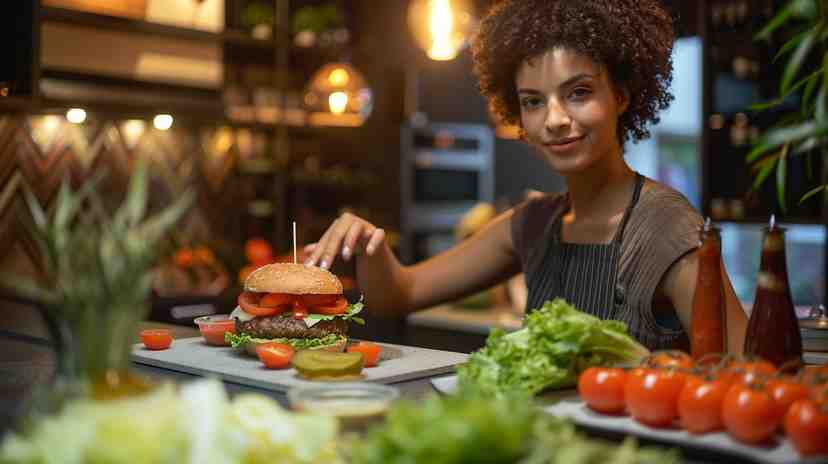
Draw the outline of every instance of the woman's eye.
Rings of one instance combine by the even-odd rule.
[[[525,109],[533,109],[543,105],[542,98],[534,97],[527,97],[522,99],[521,100],[521,106]]]
[[[583,87],[574,88],[570,95],[570,98],[575,99],[582,99],[586,97],[591,94],[591,90],[589,88]]]

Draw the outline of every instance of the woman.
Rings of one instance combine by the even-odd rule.
[[[371,309],[406,313],[483,290],[523,270],[526,274],[528,293],[527,311],[540,306],[544,301],[560,296],[588,313],[625,322],[631,334],[651,349],[686,348],[698,263],[696,253],[701,217],[679,192],[633,172],[624,160],[623,145],[626,140],[638,141],[649,135],[647,127],[673,98],[668,89],[672,76],[671,50],[674,37],[670,15],[654,0],[502,0],[486,14],[472,48],[480,89],[502,121],[521,125],[523,137],[552,169],[565,178],[569,191],[532,199],[494,219],[484,230],[449,251],[413,266],[401,266],[385,243],[383,229],[347,213],[336,220],[317,244],[309,245],[307,264],[328,267],[338,255],[347,261],[356,255],[357,280]],[[746,318],[725,273],[729,351],[738,353],[742,350]]]

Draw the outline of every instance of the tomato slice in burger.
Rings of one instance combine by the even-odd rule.
[[[347,300],[343,297],[339,297],[333,304],[327,305],[315,305],[310,307],[309,309],[311,313],[315,313],[327,315],[336,315],[343,314],[347,311],[348,305]]]
[[[328,306],[336,304],[337,300],[342,297],[342,295],[336,294],[307,294],[300,297],[303,303],[307,306]]]
[[[273,306],[261,306],[260,301],[259,294],[245,291],[240,294],[237,301],[242,310],[249,314],[259,317],[272,316],[280,313],[289,307],[289,305]]]
[[[293,295],[281,293],[268,293],[260,298],[258,305],[265,307],[274,307],[289,304],[291,304],[295,298]]]

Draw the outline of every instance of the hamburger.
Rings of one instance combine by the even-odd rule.
[[[235,322],[235,333],[227,333],[226,338],[230,345],[236,348],[242,348],[254,357],[257,344],[268,342],[277,342],[291,345],[295,350],[320,349],[331,351],[343,351],[346,345],[349,321],[364,324],[363,320],[356,316],[362,309],[362,303],[351,304],[345,299],[341,282],[334,274],[322,268],[290,263],[275,263],[259,267],[246,278],[243,291],[238,298],[238,305],[231,315]]]

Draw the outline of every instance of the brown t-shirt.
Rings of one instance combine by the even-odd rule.
[[[656,301],[656,289],[670,266],[687,253],[698,247],[699,241],[698,231],[703,219],[682,194],[667,186],[648,179],[642,188],[639,200],[632,210],[621,240],[621,252],[617,281],[624,293],[623,302],[615,318],[626,323],[630,333],[649,349],[687,348],[687,338],[669,301]],[[523,203],[515,208],[511,223],[513,244],[524,271],[528,275],[536,271],[531,268],[542,260],[532,258],[549,223],[558,220],[568,207],[565,194],[549,194]]]

